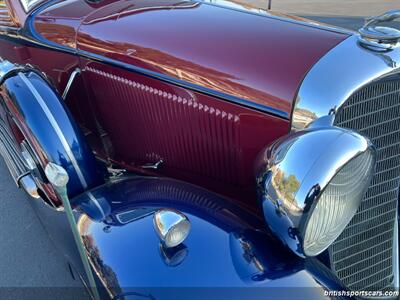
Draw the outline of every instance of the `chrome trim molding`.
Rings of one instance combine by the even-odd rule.
[[[55,131],[67,154],[77,174],[81,184],[84,189],[88,186],[85,178],[74,155],[70,146],[57,122],[48,107],[44,100],[35,88],[28,79],[24,73],[18,73],[18,75],[28,88],[38,103],[45,114],[51,125]]]
[[[23,159],[15,145],[12,137],[7,129],[7,127],[0,118],[0,154],[3,158],[7,167],[10,172],[15,183],[20,188],[20,179],[30,173],[26,166]]]
[[[43,2],[45,0],[20,0],[20,2],[22,6],[23,7],[25,12],[27,13],[39,4]]]
[[[0,59],[0,86],[10,77],[17,74],[18,73],[27,70],[27,67],[15,65],[8,61]]]
[[[20,185],[25,192],[33,198],[36,199],[40,199],[40,195],[38,191],[38,187],[37,187],[36,183],[33,178],[32,175],[28,174],[24,176],[19,180]]]
[[[394,241],[393,258],[394,278],[394,286],[398,291],[400,287],[400,276],[399,271],[400,265],[399,267],[400,262],[399,241],[399,217],[397,213],[396,217],[394,229]]]
[[[89,198],[94,204],[100,213],[102,217],[102,221],[103,220],[106,218],[106,214],[103,209],[102,207],[95,196],[90,192],[91,191],[87,192],[87,194]]]
[[[66,86],[62,95],[62,99],[66,100],[66,98],[71,87],[77,75],[81,74],[81,70],[78,68],[76,68],[71,74],[66,85]]]
[[[332,125],[336,113],[343,104],[352,94],[365,85],[392,73],[400,71],[400,48],[395,48],[386,52],[379,52],[368,49],[360,45],[359,39],[359,35],[353,35],[345,40],[330,51],[309,71],[300,87],[293,111],[292,122],[292,130],[296,131],[309,127],[313,123],[318,126],[321,117],[324,125]]]
[[[164,162],[161,158],[160,160],[159,160],[155,163],[148,163],[140,167],[143,169],[151,169],[156,170],[160,168]]]

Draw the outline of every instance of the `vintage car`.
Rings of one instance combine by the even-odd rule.
[[[34,198],[32,205],[40,214],[51,238],[56,242],[61,257],[65,257],[73,276],[82,280],[93,298],[132,299],[235,299],[320,298],[334,291],[344,291],[328,296],[392,297],[399,285],[398,198],[400,170],[400,31],[383,25],[400,17],[400,11],[391,11],[372,19],[358,33],[298,18],[212,1],[148,0],[0,0],[0,151],[16,184]]]

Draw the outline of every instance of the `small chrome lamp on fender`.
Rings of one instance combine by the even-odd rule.
[[[257,179],[258,199],[260,200],[266,221],[273,232],[292,250],[300,256],[316,256],[325,250],[341,233],[355,214],[368,187],[374,170],[376,155],[374,148],[368,139],[354,132],[336,127],[327,127],[306,130],[290,134],[280,139],[261,153],[256,166],[258,175]]]
[[[153,221],[155,230],[161,241],[167,248],[175,247],[181,244],[185,240],[189,233],[190,229],[190,223],[187,217],[179,211],[170,209],[160,209],[154,213]]]

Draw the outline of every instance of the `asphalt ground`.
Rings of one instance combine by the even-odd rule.
[[[39,201],[31,199],[16,187],[2,159],[0,159],[0,299],[37,299],[43,291],[47,296],[50,290],[53,299],[71,299],[65,289],[79,290],[78,294],[80,299],[88,299],[81,291],[82,285],[80,281],[72,278],[66,261],[49,238],[46,231],[32,206],[32,201]],[[352,29],[358,29],[364,22],[364,16],[317,16],[314,11],[310,15],[296,7],[286,8],[286,12],[293,12],[327,23]],[[389,3],[390,1],[381,0],[383,5]],[[339,0],[326,2],[343,2]],[[285,11],[281,6],[281,11]],[[309,4],[310,0],[305,3]]]
[[[21,190],[17,188],[2,159],[0,159],[0,300],[6,300],[11,299],[15,300],[24,299],[71,299],[71,295],[77,295],[81,299],[87,299],[84,289],[79,279],[72,279],[68,264],[52,242],[32,206],[32,201],[41,201],[32,199]]]

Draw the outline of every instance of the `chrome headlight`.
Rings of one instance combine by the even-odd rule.
[[[288,135],[280,139],[261,154],[257,164],[258,174],[257,178],[259,198],[261,202],[265,218],[269,226],[276,235],[296,253],[302,256],[315,256],[324,251],[341,233],[355,214],[368,187],[373,174],[376,153],[371,143],[364,137],[352,131],[334,127],[306,130]]]

